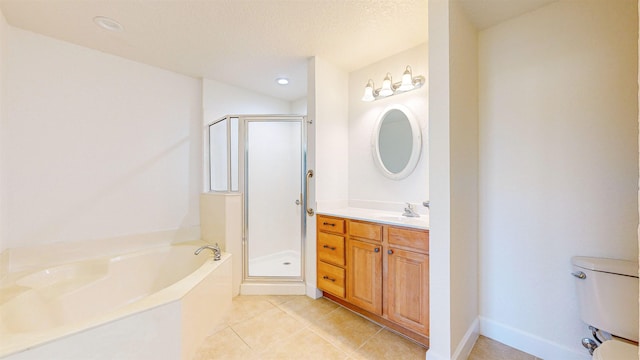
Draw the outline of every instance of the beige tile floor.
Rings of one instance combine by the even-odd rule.
[[[543,360],[534,356],[515,349],[503,344],[483,336],[480,336],[475,345],[468,359],[469,360]]]
[[[425,348],[325,299],[314,300],[305,296],[237,296],[233,301],[231,310],[224,324],[211,336],[204,341],[193,360],[234,359],[337,359],[342,360],[425,359]],[[481,337],[469,358],[475,360],[494,359],[533,360],[537,358],[505,346],[489,339]]]

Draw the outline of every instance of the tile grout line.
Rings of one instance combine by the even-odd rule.
[[[377,332],[363,342],[358,348],[354,350],[350,353],[347,355],[351,356],[351,355],[356,353],[361,349],[371,340],[378,334],[386,328],[377,323],[375,324],[380,325],[380,328]]]
[[[229,327],[234,334],[252,351],[253,352],[254,350],[233,328],[233,327],[229,325]]]
[[[297,330],[290,333],[286,336],[278,339],[275,341],[264,346],[263,350],[265,350],[292,337],[306,329],[309,325],[299,320],[275,304],[273,307],[280,311],[287,316],[291,317],[295,321],[303,326]],[[251,346],[238,334],[238,335],[245,344],[247,344],[252,351],[257,352],[258,350]],[[254,317],[261,316],[259,315],[255,315]]]
[[[350,358],[350,354],[345,351],[330,339],[327,338],[313,329],[313,323],[309,322],[305,322],[306,326],[301,330],[307,329],[317,336],[321,339],[325,341],[332,346],[346,357],[345,359]],[[339,310],[339,306],[332,310],[320,316],[320,318],[324,318],[329,316],[332,313]],[[286,313],[293,317],[298,317],[298,315],[294,314],[293,315],[284,309],[281,309]],[[309,304],[309,305],[302,308],[305,309],[309,307],[314,306],[313,304]]]
[[[333,341],[332,340],[327,338],[320,333],[316,331],[315,331],[313,327],[309,326],[309,330],[328,343],[345,355],[347,358],[351,358],[350,353],[344,350],[340,347]]]

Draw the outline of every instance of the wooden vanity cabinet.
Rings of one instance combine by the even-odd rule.
[[[334,295],[340,298],[346,298],[346,254],[345,256],[346,242],[345,236],[346,228],[346,220],[343,219],[318,215],[317,218],[317,285],[319,289]]]
[[[347,270],[348,275],[347,300],[351,303],[361,308],[377,315],[383,315],[383,305],[382,258],[383,254],[382,249],[382,231],[383,227],[380,225],[349,220],[348,255],[348,264]]]
[[[387,301],[387,315],[390,320],[425,336],[429,336],[429,277],[428,232],[391,227],[388,230],[387,271],[385,293]]]
[[[429,231],[425,230],[319,215],[317,220],[318,224],[318,288],[324,291],[326,297],[412,338],[428,346],[429,322]],[[345,251],[340,250],[340,245],[344,245]]]

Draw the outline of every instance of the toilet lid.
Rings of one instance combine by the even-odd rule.
[[[610,340],[603,343],[594,351],[593,356],[593,360],[638,360],[638,347],[630,344],[615,340]]]

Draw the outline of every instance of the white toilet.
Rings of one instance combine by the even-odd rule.
[[[572,257],[573,275],[576,279],[576,285],[579,307],[582,320],[588,325],[615,336],[612,340],[605,341],[593,351],[593,359],[604,360],[638,360],[638,293],[639,289],[638,268],[638,262],[625,260],[588,257]],[[583,342],[593,342],[586,338]]]

